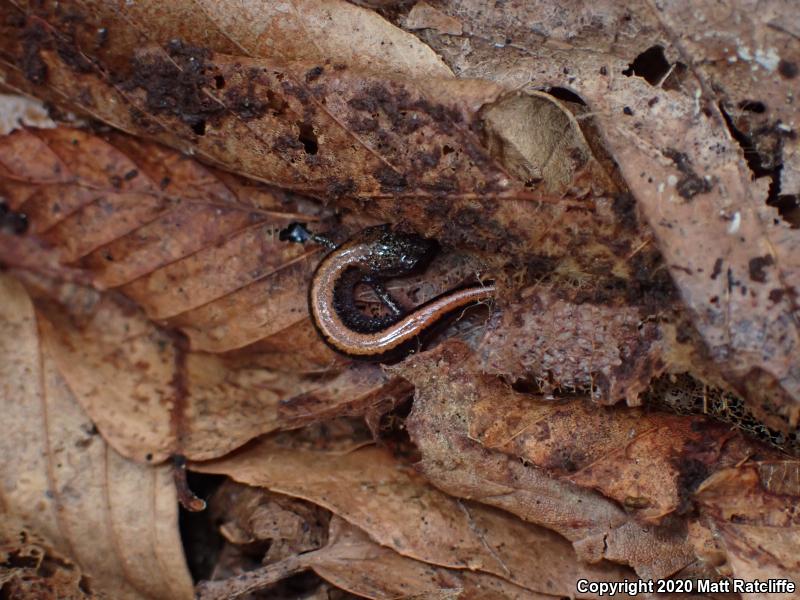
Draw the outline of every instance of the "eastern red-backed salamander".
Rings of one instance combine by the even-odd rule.
[[[409,311],[404,311],[383,287],[383,280],[409,275],[425,268],[439,247],[435,241],[412,235],[392,231],[388,225],[370,227],[361,231],[336,248],[325,239],[309,233],[302,224],[294,223],[281,232],[281,239],[298,242],[311,241],[324,244],[333,249],[321,261],[315,271],[309,289],[309,309],[312,320],[324,341],[336,351],[357,359],[381,362],[399,358],[415,348],[419,339],[454,312],[467,306],[494,297],[496,289],[493,284],[477,284],[448,291]],[[355,305],[354,291],[359,282],[371,286],[391,313],[381,316],[368,316]]]

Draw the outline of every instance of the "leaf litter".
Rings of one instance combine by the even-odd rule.
[[[1,3],[0,83],[138,137],[95,128],[18,129],[0,140],[0,192],[11,209],[28,215],[31,234],[0,237],[0,257],[33,298],[38,340],[60,381],[112,448],[139,463],[159,463],[175,453],[196,460],[191,468],[221,473],[331,511],[327,545],[303,554],[274,552],[250,581],[254,589],[306,570],[361,597],[423,596],[457,590],[465,597],[566,595],[577,569],[597,569],[594,579],[631,576],[761,577],[796,576],[796,463],[719,422],[639,408],[653,378],[689,374],[699,385],[746,398],[753,414],[780,435],[789,436],[800,418],[797,359],[797,150],[792,90],[798,58],[797,36],[778,9],[724,13],[713,4],[623,7],[615,3],[499,7],[485,14],[474,3],[441,1],[394,8],[296,0],[280,7],[201,2],[120,6],[84,1],[65,11],[54,3]],[[304,291],[319,253],[276,242],[276,231],[296,219],[341,238],[365,225],[388,220],[441,241],[447,250],[427,274],[392,292],[415,304],[483,272],[497,279],[500,291],[493,315],[476,310],[449,330],[468,344],[448,344],[388,370],[346,362],[319,343],[307,318]],[[292,450],[292,437],[270,431],[304,426],[312,434],[341,416],[363,417],[378,437],[402,436],[404,419],[411,439],[386,448],[352,446],[345,454]],[[559,549],[534,560],[530,535],[547,536]],[[375,578],[373,569],[352,570],[366,556],[402,574]],[[77,545],[65,553],[90,573],[99,566]],[[200,594],[241,590],[230,579],[204,584]],[[555,569],[559,577],[531,581],[530,561]],[[70,535],[43,523],[36,533],[71,541]],[[463,534],[450,551],[429,542]],[[497,545],[517,538],[530,543],[515,552]],[[711,22],[713,35],[693,36],[692,26]],[[408,525],[433,518],[421,539]],[[388,483],[396,494],[358,494]],[[415,391],[411,416],[404,418],[412,383]],[[623,400],[632,408],[603,407]]]

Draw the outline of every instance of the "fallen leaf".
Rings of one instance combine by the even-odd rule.
[[[528,288],[522,292],[521,302],[500,313],[494,315],[479,348],[483,371],[522,380],[535,372],[543,390],[564,389],[587,390],[594,400],[609,404],[624,398],[630,406],[639,404],[639,396],[648,386],[651,379],[667,368],[667,357],[675,346],[667,331],[654,322],[647,322],[644,310],[640,307],[572,303],[560,297],[558,293]],[[672,284],[665,280],[668,291]]]
[[[782,60],[797,65],[797,41],[775,24],[776,8],[751,12],[739,5],[722,14],[713,3],[671,5],[665,13],[649,6],[623,7],[605,1],[580,7],[578,11],[601,27],[586,32],[578,19],[565,19],[546,4],[531,14],[528,7],[506,6],[479,19],[470,3],[443,2],[436,6],[444,13],[470,23],[468,51],[430,30],[424,38],[462,77],[483,77],[524,91],[569,86],[569,90],[587,105],[607,148],[617,162],[644,219],[652,227],[659,248],[697,328],[720,370],[741,395],[748,397],[757,416],[772,427],[788,432],[800,419],[800,365],[796,359],[798,339],[795,298],[798,294],[797,234],[773,207],[767,206],[768,187],[763,179],[752,183],[750,171],[718,105],[727,98],[725,89],[718,91],[709,79],[724,69],[720,66],[704,67],[703,55],[718,57],[720,41],[742,38],[728,47],[726,57],[747,48],[750,67],[759,74],[741,78],[738,67],[726,73],[723,82],[734,83],[736,94],[758,99],[762,91],[758,81],[769,81],[769,90],[783,90],[787,84],[776,67]],[[648,75],[636,70],[636,59],[647,51],[654,57]],[[776,46],[760,49],[762,65],[755,59],[755,49],[768,35]],[[795,151],[791,146],[785,156],[792,171]],[[538,15],[536,30],[522,26]],[[714,33],[705,41],[710,21],[714,21]],[[579,61],[573,55],[576,44],[582,48]],[[777,118],[795,122],[780,109]],[[497,38],[514,42],[500,45],[490,43]]]
[[[194,464],[191,469],[206,473],[225,474],[240,482],[296,497],[321,505],[369,534],[372,539],[402,555],[423,562],[450,568],[475,570],[500,577],[531,591],[558,594],[574,594],[574,581],[582,577],[589,579],[622,579],[628,574],[624,569],[608,564],[593,566],[580,564],[568,543],[550,531],[523,522],[502,512],[456,500],[431,487],[386,451],[373,447],[365,447],[345,453],[305,449],[285,438],[262,440],[237,453],[214,461]]]
[[[54,550],[50,543],[8,514],[4,514],[0,524],[0,591],[11,600],[35,597],[49,597],[67,600],[84,600],[98,597],[91,592],[88,580],[82,575],[80,569],[67,557]]]
[[[423,456],[418,468],[434,485],[453,496],[473,499],[509,511],[523,520],[553,529],[571,541],[580,559],[591,562],[605,559],[630,565],[643,578],[661,578],[669,576],[693,562],[695,556],[678,523],[644,526],[613,502],[596,493],[569,482],[550,477],[545,470],[522,463],[518,457],[490,451],[472,438],[465,417],[482,393],[482,380],[469,372],[469,366],[457,367],[465,362],[466,350],[454,342],[404,363],[396,371],[413,382],[416,388],[414,406],[407,425],[413,441]]]
[[[81,566],[84,573],[91,577],[91,588],[123,599],[192,597],[192,582],[185,563],[179,535],[176,493],[169,467],[142,466],[126,460],[105,443],[78,405],[41,333],[42,323],[23,287],[7,274],[0,275],[0,307],[2,392],[0,398],[7,421],[0,445],[4,461],[0,474],[0,505],[5,513],[12,515],[51,542],[55,550]]]
[[[321,549],[250,571],[240,576],[218,581],[205,581],[198,585],[198,598],[205,600],[229,598],[260,589],[302,570],[312,569],[338,587],[368,598],[387,600],[401,596],[405,598],[467,598],[484,599],[545,600],[554,596],[532,592],[501,579],[484,573],[446,569],[410,559],[375,543],[362,531],[334,515],[332,519],[329,543]]]
[[[285,423],[279,413],[281,402],[298,396],[314,398],[323,406],[307,415],[287,414],[287,419],[315,420],[315,414],[354,410],[343,398],[352,398],[354,389],[363,394],[365,385],[379,387],[389,382],[376,366],[367,366],[368,372],[348,371],[322,378],[269,370],[245,364],[230,363],[217,355],[190,351],[181,336],[158,327],[126,299],[114,294],[101,294],[79,287],[60,288],[45,280],[27,277],[28,287],[36,292],[42,341],[77,401],[92,418],[104,436],[119,452],[137,461],[157,463],[174,453],[201,460],[222,455],[263,433],[278,429]],[[370,407],[369,400],[359,403]]]
[[[800,491],[800,481],[797,461],[776,461],[772,462],[753,462],[717,472],[700,486],[695,495],[700,507],[703,524],[712,532],[729,564],[734,577],[748,581],[777,579],[800,580],[800,545],[798,533],[800,522],[796,513]],[[749,593],[742,596],[749,598],[780,598],[782,593]]]

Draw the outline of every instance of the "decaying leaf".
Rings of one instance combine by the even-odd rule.
[[[79,568],[66,557],[55,551],[50,543],[10,516],[5,516],[0,522],[0,589],[5,597],[13,600],[36,597],[41,598],[49,597],[67,600],[86,600],[98,597],[92,593],[88,580],[82,576]]]
[[[690,422],[667,415],[644,415],[639,411],[590,410],[581,403],[538,403],[489,378],[475,376],[465,364],[466,350],[454,343],[404,363],[401,372],[416,385],[415,404],[408,423],[412,439],[422,453],[421,470],[435,485],[454,496],[473,498],[509,511],[523,519],[556,530],[571,541],[582,559],[593,561],[603,558],[631,565],[641,577],[665,577],[697,561],[678,516],[673,514],[717,464],[728,465],[747,456],[746,450],[726,446],[727,458],[717,445],[725,435],[707,435],[716,425]],[[508,410],[501,421],[490,417],[500,410]],[[602,496],[584,488],[601,490]],[[642,526],[648,520],[656,524]]]
[[[748,581],[786,578],[796,582],[800,576],[800,563],[797,552],[798,522],[796,511],[800,494],[800,482],[797,462],[783,461],[755,462],[719,471],[701,485],[696,494],[701,511],[703,526],[710,530],[728,560],[733,576]],[[779,594],[768,594],[763,597],[778,598]]]
[[[609,29],[583,30],[580,19],[566,19],[542,5],[537,11],[521,5],[490,13],[478,20],[470,3],[442,1],[437,8],[470,24],[470,46],[464,48],[430,30],[424,37],[462,77],[480,77],[525,90],[566,87],[589,107],[604,142],[617,163],[646,221],[653,229],[660,251],[710,353],[732,385],[750,399],[761,418],[777,429],[794,427],[800,417],[800,365],[796,359],[798,341],[796,298],[798,294],[797,234],[768,202],[768,187],[763,179],[753,184],[750,171],[718,105],[720,92],[707,80],[706,69],[717,74],[723,67],[697,67],[690,80],[686,65],[704,64],[688,50],[683,41],[717,55],[721,44],[727,57],[745,53],[749,76],[725,75],[725,81],[735,81],[736,93],[755,97],[762,92],[761,79],[782,90],[791,83],[776,67],[797,64],[800,51],[796,38],[775,23],[780,2],[763,11],[750,11],[740,4],[728,11],[710,3],[672,3],[666,12],[646,4],[624,8],[612,2],[591,3],[577,9]],[[794,132],[796,111],[789,118],[780,107],[774,121]],[[635,59],[646,50],[659,59],[637,72]],[[787,144],[788,172],[794,169],[796,142]],[[709,21],[717,28],[710,43],[705,41]],[[488,42],[499,38],[512,41],[500,48]],[[675,59],[667,60],[662,51],[672,45]],[[775,41],[767,47],[758,46],[768,33]],[[574,60],[573,49],[585,45],[580,60]],[[523,27],[538,15],[536,30]],[[785,94],[777,93],[775,105],[783,106]]]
[[[777,2],[590,2],[482,3],[469,0],[244,2],[195,0],[125,2],[0,0],[0,89],[34,95],[52,106],[47,129],[24,127],[0,136],[0,333],[2,402],[13,420],[0,445],[7,463],[0,471],[0,594],[56,588],[63,597],[189,597],[192,589],[176,533],[175,489],[163,460],[189,458],[194,472],[222,474],[252,487],[226,483],[212,498],[225,544],[197,592],[201,598],[230,598],[309,575],[308,593],[322,598],[335,588],[368,598],[576,598],[575,581],[635,578],[800,578],[797,529],[798,463],[780,453],[799,449],[800,152],[796,103],[800,32],[792,8]],[[476,279],[495,281],[496,301],[460,315],[425,351],[392,367],[353,363],[324,345],[308,316],[307,289],[323,247],[283,243],[277,233],[295,221],[339,242],[366,226],[382,222],[438,240],[443,250],[424,273],[388,285],[401,306],[410,307]],[[355,300],[369,314],[386,310],[379,293],[359,287]],[[22,570],[36,579],[26,588],[19,587]],[[27,111],[26,126],[44,114]]]
[[[175,488],[168,467],[142,467],[119,456],[98,434],[91,420],[82,412],[43,335],[42,323],[23,287],[7,274],[0,275],[0,348],[3,392],[0,396],[5,422],[0,448],[4,460],[0,473],[0,506],[4,514],[14,515],[34,532],[48,539],[55,551],[81,566],[91,589],[120,598],[192,598],[192,587],[177,529],[177,508]]]
[[[229,475],[235,480],[310,501],[326,508],[368,533],[373,540],[404,556],[435,565],[483,572],[502,578],[533,592],[561,594],[573,593],[573,582],[582,577],[589,578],[622,579],[628,574],[624,569],[604,563],[595,567],[581,564],[566,541],[546,529],[527,524],[499,511],[457,500],[436,490],[384,451],[374,447],[335,452],[303,449],[291,437],[266,440],[228,457],[192,466],[195,470]]]
[[[330,539],[327,545],[319,550],[257,569],[228,580],[203,582],[198,586],[200,599],[205,600],[228,598],[264,587],[289,573],[310,569],[339,587],[364,597],[379,600],[401,597],[426,599],[439,598],[542,600],[554,597],[548,594],[540,594],[517,586],[503,579],[479,572],[446,569],[410,559],[374,542],[362,531],[334,515],[331,521]]]

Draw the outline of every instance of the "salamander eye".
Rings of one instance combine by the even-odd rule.
[[[411,267],[416,264],[417,260],[414,256],[404,254],[400,257],[400,261],[403,266],[407,267]]]

